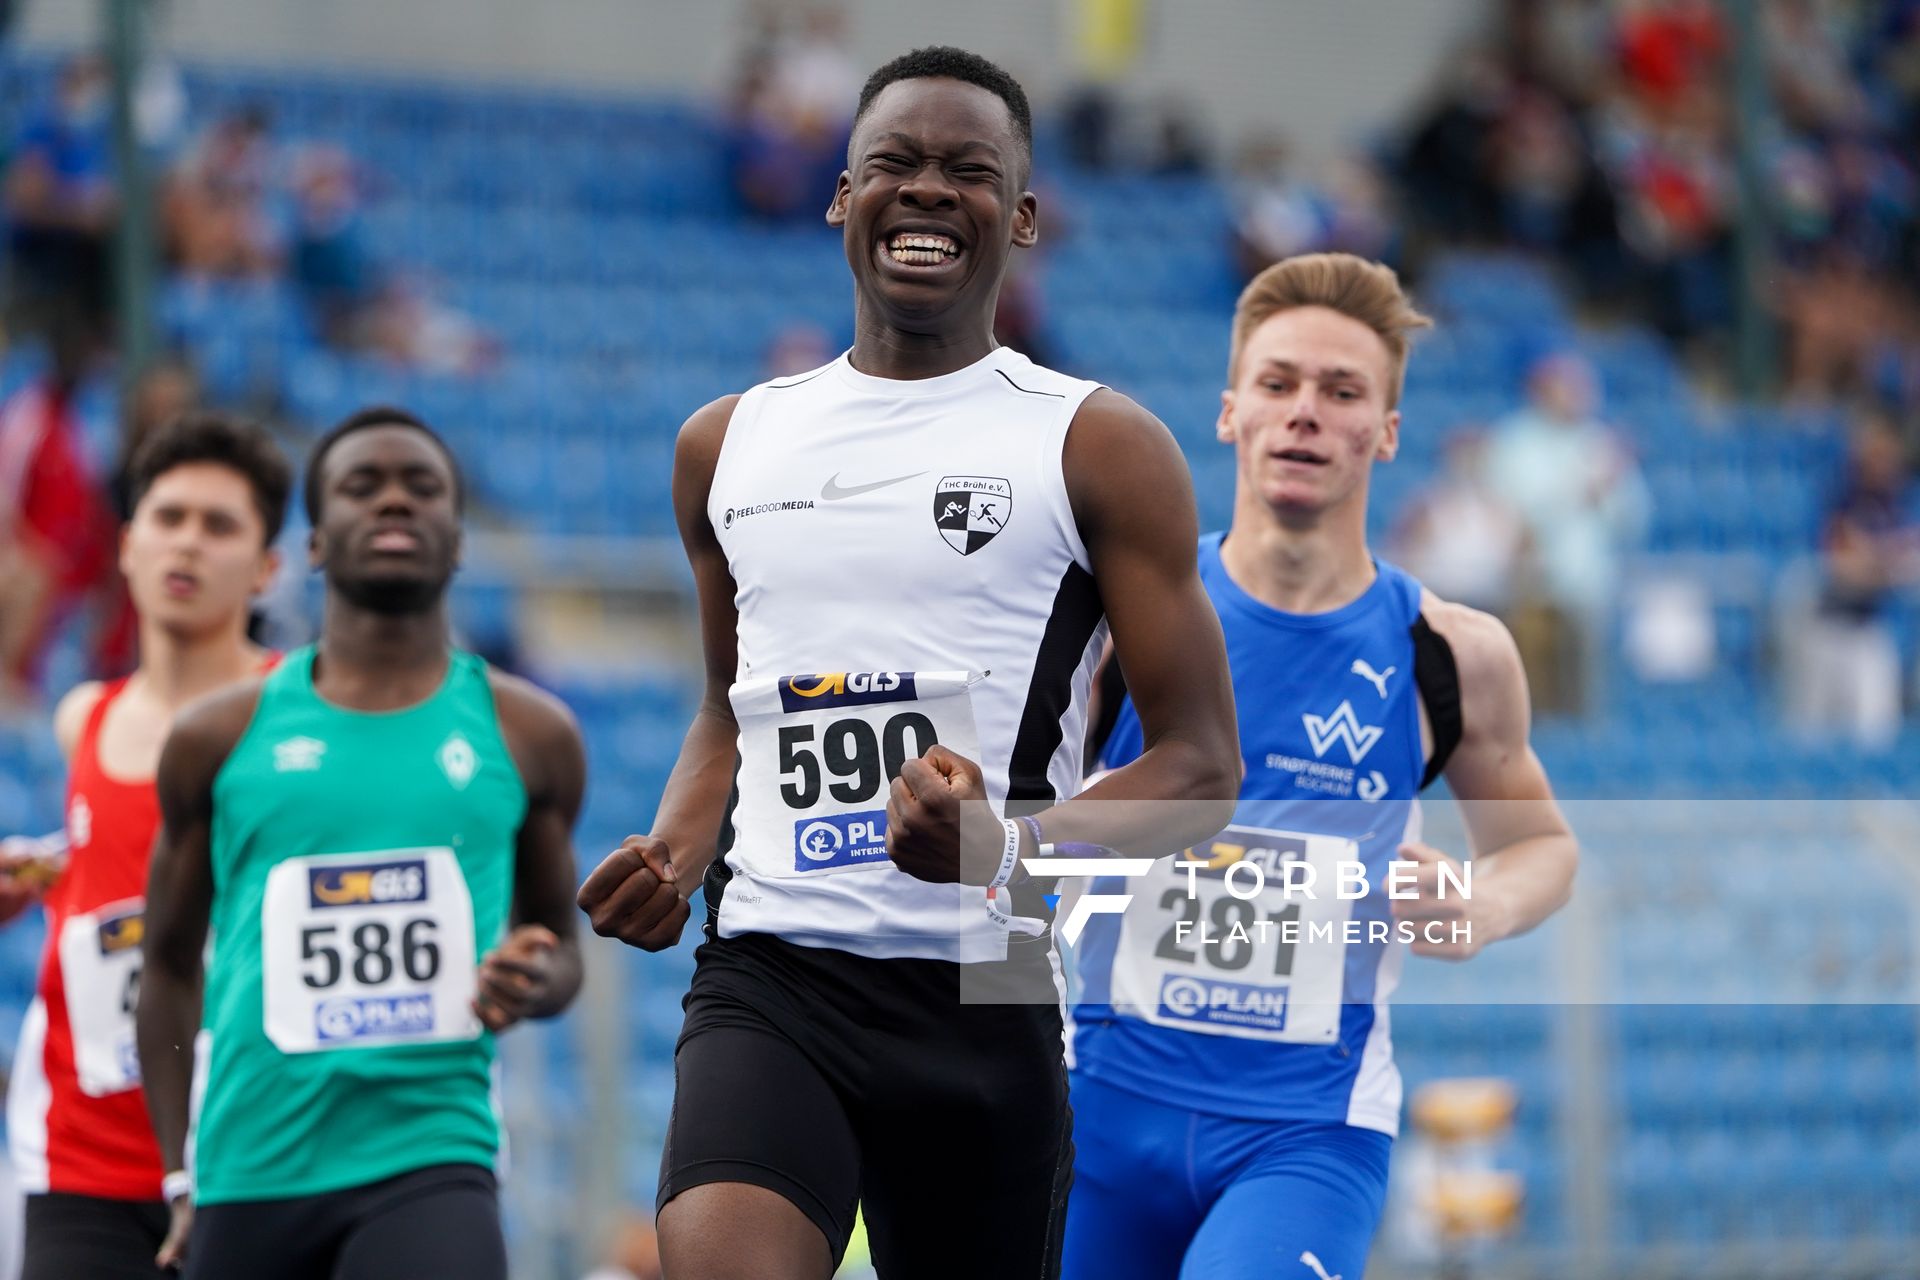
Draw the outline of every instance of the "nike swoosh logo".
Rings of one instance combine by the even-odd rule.
[[[927,474],[923,471],[869,483],[847,487],[839,486],[837,473],[826,482],[821,491],[821,498],[825,501],[837,501],[891,486]]]

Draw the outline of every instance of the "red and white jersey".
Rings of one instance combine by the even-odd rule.
[[[126,781],[109,776],[101,766],[98,745],[102,723],[127,681],[110,683],[92,708],[72,756],[66,806],[68,865],[44,898],[49,931],[36,992],[21,1033],[7,1111],[12,1162],[24,1191],[79,1194],[112,1199],[159,1201],[164,1170],[145,1106],[134,1043],[133,1010],[138,991],[146,875],[160,816],[153,780]]]

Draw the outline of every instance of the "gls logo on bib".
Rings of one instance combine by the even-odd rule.
[[[830,708],[916,700],[915,675],[910,672],[836,672],[832,673],[795,675],[780,678],[778,689],[783,711],[791,713]]]
[[[417,902],[428,898],[425,860],[407,860],[352,866],[317,867],[309,869],[310,906],[315,909],[363,905]]]

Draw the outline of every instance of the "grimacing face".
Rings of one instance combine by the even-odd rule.
[[[1387,407],[1393,366],[1384,342],[1371,328],[1339,312],[1315,305],[1275,312],[1252,330],[1239,355],[1235,386],[1223,392],[1217,437],[1236,446],[1239,481],[1281,516],[1314,517],[1364,493],[1373,463],[1391,461],[1397,451],[1400,413]]]
[[[1013,247],[1029,247],[1036,241],[1035,198],[1023,188],[1029,162],[1006,103],[992,91],[967,82],[939,77],[899,80],[881,91],[857,126],[850,144],[849,168],[842,176],[827,215],[828,224],[843,229],[846,253],[860,296],[890,324],[909,329],[945,315],[990,315]]]
[[[436,605],[458,564],[461,540],[456,481],[448,457],[430,436],[413,427],[398,425],[362,427],[338,440],[324,457],[320,513],[310,541],[310,562],[325,571],[329,584],[353,603],[380,613],[415,613]]]
[[[247,477],[227,465],[206,461],[180,464],[158,475],[140,499],[121,535],[119,564],[141,618],[182,634],[195,635],[228,627],[245,617],[251,600],[268,587],[278,566],[278,554],[264,543],[264,524]]]

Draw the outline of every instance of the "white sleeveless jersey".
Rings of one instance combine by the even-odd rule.
[[[1061,455],[1070,421],[1095,384],[1062,376],[1002,347],[960,372],[903,382],[862,375],[845,356],[812,373],[755,386],[736,403],[713,479],[707,509],[736,585],[738,663],[732,703],[740,723],[738,793],[717,928],[723,937],[754,931],[867,956],[983,960],[1006,955],[1006,933],[988,917],[984,888],[921,882],[898,870],[885,855],[885,803],[900,761],[939,741],[981,765],[993,809],[1045,807],[1078,791],[1087,694],[1107,628],[1064,484]]]

